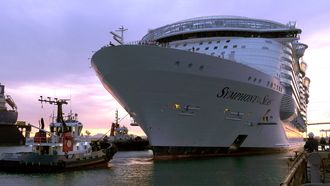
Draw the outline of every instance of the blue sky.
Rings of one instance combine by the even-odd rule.
[[[178,21],[199,16],[226,15],[234,15],[271,20],[283,23],[291,21],[297,21],[297,27],[302,28],[301,41],[309,46],[305,53],[304,59],[308,65],[307,76],[311,77],[310,98],[308,117],[310,122],[330,121],[330,101],[327,75],[330,71],[330,65],[327,61],[327,55],[330,51],[330,10],[330,1],[322,0],[316,2],[304,0],[291,1],[281,0],[266,0],[254,1],[234,0],[230,1],[214,0],[180,0],[176,1],[144,0],[100,0],[96,1],[78,0],[0,0],[0,22],[1,26],[0,33],[0,83],[5,84],[8,92],[15,100],[19,108],[19,119],[27,121],[36,125],[40,117],[48,118],[53,108],[44,106],[43,110],[37,100],[40,95],[55,97],[72,98],[72,103],[67,109],[71,107],[73,111],[79,113],[81,121],[85,124],[85,128],[108,128],[113,120],[115,109],[119,109],[119,116],[123,118],[126,114],[120,106],[105,90],[90,67],[90,58],[93,52],[97,50],[111,40],[110,32],[123,25],[129,30],[125,33],[125,41],[138,41],[148,30]],[[140,132],[142,131],[130,126],[131,131]],[[129,117],[122,122],[129,123]]]

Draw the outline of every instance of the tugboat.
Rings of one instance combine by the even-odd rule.
[[[15,102],[10,95],[5,95],[5,86],[0,84],[0,145],[2,146],[23,145],[25,144],[25,140],[31,130],[31,127],[27,125],[23,122],[17,122],[18,115],[17,106]],[[25,130],[25,137],[23,134]]]
[[[51,100],[51,98],[43,99],[42,97],[38,100],[42,103],[48,103],[57,105],[57,114],[56,121],[50,124],[50,131],[44,130],[44,121],[41,117],[40,127],[31,126],[40,130],[35,135],[32,141],[28,141],[26,145],[32,145],[32,152],[4,153],[0,156],[0,169],[6,171],[19,171],[17,172],[26,171],[31,172],[54,171],[64,171],[69,169],[94,166],[103,164],[106,165],[116,152],[116,147],[107,141],[94,141],[90,142],[80,135],[83,127],[82,123],[77,120],[77,114],[73,115],[71,112],[65,120],[64,120],[62,112],[62,105],[67,103],[68,99],[57,99]]]
[[[116,111],[115,120],[114,124],[113,122],[111,128],[109,141],[115,144],[119,151],[132,151],[145,150],[149,148],[150,148],[148,140],[136,135],[129,135],[128,133],[128,129],[124,126],[120,126],[119,122],[118,111]]]

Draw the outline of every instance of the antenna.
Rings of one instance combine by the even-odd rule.
[[[62,99],[54,98],[53,101],[50,97],[46,97],[49,99],[43,99],[42,95],[41,97],[40,95],[40,99],[37,100],[41,102],[42,105],[43,103],[43,102],[51,104],[57,105],[57,115],[56,122],[63,122],[64,124],[63,116],[62,105],[64,104],[68,104],[68,101],[71,99]]]
[[[117,29],[116,32],[120,32],[120,36],[114,32],[111,31],[110,33],[113,35],[113,39],[119,43],[119,44],[123,45],[124,43],[124,32],[128,30],[129,29],[125,29],[122,25],[119,29],[118,27],[118,31]]]

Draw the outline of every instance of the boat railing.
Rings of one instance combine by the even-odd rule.
[[[289,171],[287,175],[283,180],[280,185],[282,186],[311,185],[318,185],[325,182],[328,186],[330,182],[330,154],[329,150],[314,152],[310,153],[302,152],[293,160],[289,167]]]
[[[291,164],[290,168],[289,166],[289,171],[287,175],[281,183],[280,185],[283,186],[293,186],[300,185],[304,184],[307,178],[307,164],[306,153],[304,152],[300,152],[302,153],[298,154]]]
[[[63,140],[62,141],[62,137],[53,135],[54,136],[49,137],[43,136],[35,136],[32,138],[27,138],[26,141],[26,145],[31,145],[40,144],[45,145],[47,144],[52,145],[61,144]]]

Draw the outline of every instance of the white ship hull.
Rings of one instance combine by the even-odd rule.
[[[92,64],[104,86],[139,124],[148,137],[156,158],[214,155],[225,155],[239,153],[250,153],[286,150],[300,146],[302,142],[302,134],[291,126],[280,119],[280,106],[283,92],[267,87],[267,83],[279,81],[264,73],[241,64],[216,57],[190,52],[161,47],[137,45],[133,46],[124,45],[113,47],[106,47],[95,53],[92,59]]]

